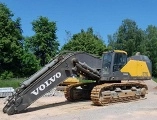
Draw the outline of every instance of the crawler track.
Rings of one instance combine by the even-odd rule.
[[[134,100],[137,100],[141,98],[139,97],[145,97],[146,91],[148,89],[146,85],[138,82],[124,82],[120,83],[107,83],[99,85],[97,85],[94,83],[79,83],[67,86],[64,92],[65,96],[65,98],[69,101],[76,101],[80,100],[91,99],[94,104],[94,105],[101,106],[106,105],[110,103],[122,102],[126,102]]]
[[[106,84],[98,85],[94,87],[91,93],[91,99],[95,106],[96,105],[100,105],[98,106],[106,105],[110,103],[120,102],[124,102],[134,100],[140,99],[140,97],[145,97],[146,91],[148,89],[146,85],[144,84],[143,84],[136,82],[123,82],[125,83],[120,83]]]
[[[66,87],[64,92],[65,98],[69,101],[75,101],[82,100],[87,99],[85,100],[90,99],[91,90],[92,90],[95,85],[95,83],[78,83],[76,84],[70,85]]]

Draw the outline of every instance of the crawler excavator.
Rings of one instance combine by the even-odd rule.
[[[48,64],[25,81],[23,82],[19,88],[17,88],[15,93],[7,99],[6,103],[2,111],[10,115],[21,112],[46,93],[61,83],[69,77],[76,77],[81,75],[87,80],[93,81],[89,82],[78,83],[67,86],[64,93],[67,100],[70,101],[75,101],[87,99],[91,99],[94,105],[100,105],[100,106],[115,102],[121,102],[139,99],[146,96],[147,90],[147,85],[139,81],[151,79],[151,63],[150,59],[146,56],[142,55],[137,55],[127,58],[127,52],[120,50],[114,50],[103,53],[101,58],[96,57],[90,54],[83,52],[72,52],[60,55],[56,57]]]

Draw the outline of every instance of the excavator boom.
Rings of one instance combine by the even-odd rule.
[[[3,110],[3,112],[8,114],[10,115],[21,111],[25,109],[29,106],[35,101],[52,89],[65,80],[69,77],[76,76],[78,75],[81,68],[81,65],[86,65],[86,64],[90,65],[90,67],[94,68],[96,72],[99,69],[101,69],[101,59],[92,55],[82,52],[73,52],[75,53],[70,53],[60,56],[59,56],[36,73],[27,80],[23,82],[19,88],[17,89],[15,94],[9,98],[6,105]],[[94,81],[95,77],[95,74],[92,75],[94,76],[90,75],[89,77],[92,81],[92,78]],[[78,69],[73,65],[79,66]],[[77,59],[77,62],[73,62],[76,61]]]

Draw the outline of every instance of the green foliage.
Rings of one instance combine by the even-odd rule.
[[[12,18],[14,15],[4,4],[0,4],[0,45],[0,49],[1,53],[0,56],[0,79],[4,80],[9,79],[13,77],[29,76],[35,72],[39,69],[39,61],[35,59],[37,58],[31,52],[27,50],[25,45],[24,47],[24,40],[22,35],[21,22],[20,24],[21,19],[19,18],[15,19],[17,20],[12,20]]]
[[[13,73],[9,71],[4,71],[4,72],[0,74],[0,80],[7,80],[13,77]]]
[[[57,28],[56,27],[56,23],[54,22],[50,22],[48,18],[44,17],[40,16],[42,17],[39,17],[39,19],[32,22],[33,28],[34,32],[35,30],[35,35],[31,37],[27,38],[27,45],[29,45],[30,49],[29,47],[30,51],[31,51],[35,54],[38,60],[40,60],[40,65],[43,66],[47,63],[48,63],[49,60],[57,54],[58,50],[58,48],[59,44],[57,40],[56,33]]]
[[[100,56],[101,56],[104,51],[106,50],[106,46],[101,38],[96,35],[93,33],[93,29],[92,28],[88,28],[87,31],[81,30],[81,32],[73,35],[68,42],[69,43],[67,43],[62,47],[61,51],[65,50],[74,51],[83,51],[93,54]]]
[[[35,55],[31,53],[28,52],[24,52],[23,56],[22,57],[21,65],[22,65],[21,71],[22,75],[20,75],[24,77],[32,75],[34,73],[40,68],[39,63],[39,61],[37,60]]]
[[[145,54],[151,59],[153,65],[152,66],[153,72],[153,76],[157,76],[157,51],[156,46],[157,48],[157,27],[151,25],[149,26],[148,26],[145,33],[146,37],[146,42],[147,40],[146,44],[147,42],[146,46],[146,50]]]
[[[136,52],[140,52],[143,53],[144,51],[143,47],[144,48],[145,48],[144,33],[141,29],[139,29],[135,21],[128,19],[126,19],[122,21],[122,25],[119,28],[117,32],[112,35],[114,36],[109,35],[108,37],[109,41],[109,46],[113,48],[114,49],[118,49],[127,51],[128,55],[130,56],[136,53]]]
[[[0,87],[13,87],[14,89],[20,86],[20,83],[24,81],[24,78],[17,79],[13,78],[12,79],[4,80],[0,80]]]
[[[6,75],[6,79],[10,76],[15,75],[20,72],[20,67],[21,67],[19,63],[20,63],[21,59],[20,58],[22,55],[22,46],[21,42],[22,38],[22,33],[20,23],[20,18],[16,19],[15,21],[11,19],[14,15],[12,13],[5,5],[0,3],[0,38],[0,52],[1,50],[0,59],[0,73],[3,77],[3,79]]]
[[[157,78],[153,78],[154,81],[157,82]]]

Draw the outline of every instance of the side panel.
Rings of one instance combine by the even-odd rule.
[[[101,77],[100,81],[105,82],[120,82],[122,80],[144,80],[151,79],[151,72],[152,70],[151,63],[150,59],[146,56],[142,55],[138,55],[132,56],[131,57],[127,59],[126,53],[122,51],[116,51],[112,52],[106,53],[104,55],[104,58],[109,58],[107,57],[110,53],[111,55],[112,60],[107,59],[103,59],[103,63],[106,63],[106,66],[102,65],[102,68]],[[107,62],[108,61],[110,62]],[[111,67],[108,67],[109,66]]]
[[[137,79],[135,78],[140,79],[150,79],[151,78],[151,74],[150,73],[147,65],[145,61],[131,60],[129,61],[128,62],[120,71],[123,72],[128,72],[133,79]]]

